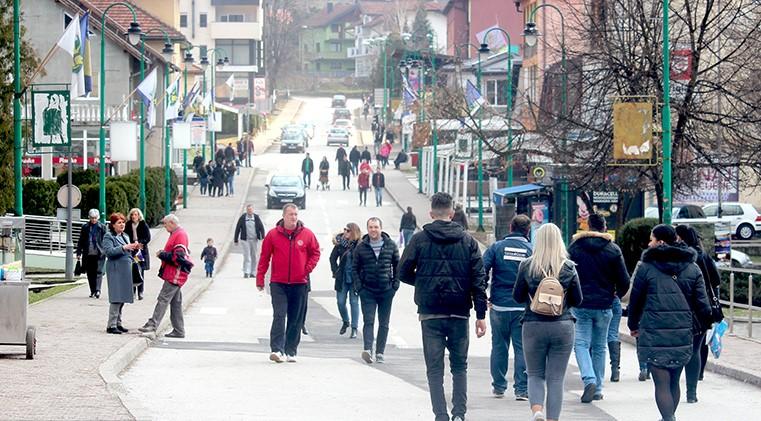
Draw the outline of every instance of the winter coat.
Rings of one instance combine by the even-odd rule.
[[[513,291],[513,299],[518,303],[525,303],[523,322],[534,321],[549,322],[574,319],[570,311],[570,307],[577,307],[582,301],[582,293],[577,272],[575,268],[575,264],[570,260],[566,260],[563,265],[558,276],[556,277],[563,287],[565,294],[563,310],[560,316],[548,316],[535,313],[530,310],[531,297],[535,296],[536,291],[540,283],[544,279],[544,275],[536,276],[530,272],[530,263],[534,257],[530,257],[519,264],[516,282]]]
[[[325,170],[325,171],[329,170],[330,166],[328,161],[326,160],[324,160],[320,162],[319,169],[321,170]]]
[[[239,240],[244,241],[248,241],[247,235],[246,222],[246,218],[247,214],[245,213],[240,216],[236,224],[234,235],[234,241],[236,244]],[[259,216],[254,213],[253,215],[256,228],[256,232],[257,240],[262,240],[265,235],[265,229],[261,220]]]
[[[375,188],[381,188],[381,189],[385,187],[385,175],[379,172],[377,172],[372,174],[372,186]]]
[[[137,227],[137,238],[134,238],[132,227],[133,223],[132,220],[128,220],[125,225],[125,232],[128,236],[130,244],[131,243],[136,241],[144,246],[141,251],[144,260],[141,264],[142,270],[150,270],[150,254],[148,244],[151,240],[151,233],[147,223],[143,220],[139,221]]]
[[[416,218],[414,214],[405,211],[401,219],[400,226],[400,230],[415,230],[417,227]]]
[[[406,247],[400,261],[398,271],[400,281],[415,286],[414,300],[418,307],[418,314],[436,314],[469,316],[471,308],[475,307],[477,319],[484,319],[487,307],[485,275],[480,251],[477,242],[458,225],[450,221],[436,220],[423,226],[423,231],[415,234]]]
[[[365,161],[370,162],[372,158],[372,156],[369,150],[366,149],[362,151],[361,156],[361,161]]]
[[[361,158],[361,154],[359,150],[358,150],[356,146],[354,146],[350,152],[349,155],[349,161],[355,164],[359,162]]]
[[[645,250],[634,272],[634,280],[628,308],[628,326],[631,331],[638,331],[638,344],[637,348],[639,360],[648,362],[657,367],[675,368],[686,365],[692,356],[693,336],[702,332],[699,320],[711,320],[711,311],[701,271],[695,263],[696,255],[695,251],[680,244],[672,246],[664,245]]]
[[[181,227],[177,227],[170,235],[163,250],[159,254],[159,258],[162,262],[159,272],[159,276],[162,280],[181,287],[185,284],[187,280],[193,265],[188,248],[188,237],[186,231]]]
[[[339,147],[336,152],[335,159],[337,161],[342,162],[344,158],[345,156],[346,158],[347,154],[344,148],[340,146]]]
[[[267,233],[262,244],[256,279],[257,287],[263,287],[265,275],[269,268],[271,260],[272,271],[270,277],[270,283],[301,284],[306,284],[310,273],[314,270],[319,260],[320,254],[320,246],[313,232],[304,226],[299,220],[295,229],[290,232],[284,228],[282,218],[276,226]]]
[[[195,170],[195,171],[199,171],[199,169],[203,166],[204,162],[204,160],[202,156],[198,155],[193,159],[192,165]]]
[[[361,189],[368,189],[370,186],[370,177],[368,172],[361,172],[358,177],[358,187]]]
[[[351,174],[351,164],[347,161],[340,161],[338,165],[338,171],[339,175],[346,176],[352,175]]]
[[[452,221],[458,224],[464,228],[466,230],[468,230],[468,220],[467,216],[464,211],[460,209],[455,211],[453,216]]]
[[[351,264],[353,252],[357,244],[357,241],[350,241],[343,238],[343,234],[338,234],[334,240],[334,246],[329,258],[331,267],[332,274],[334,279],[334,289],[340,292],[343,288],[344,283],[353,283],[352,268]]]
[[[532,244],[520,233],[511,233],[502,240],[494,243],[483,254],[484,270],[488,278],[491,271],[490,302],[495,305],[502,307],[521,309],[524,307],[513,299],[513,291],[520,263],[532,255]]]
[[[108,231],[103,238],[103,246],[105,254],[107,258],[106,269],[106,275],[108,286],[109,303],[133,303],[133,289],[132,266],[134,261],[130,251],[125,251],[122,247],[130,243],[128,237],[125,232],[119,235]]]
[[[620,248],[613,242],[613,238],[610,234],[592,231],[586,231],[575,234],[572,242],[568,249],[569,258],[576,263],[576,268],[581,286],[584,299],[578,308],[595,309],[611,309],[615,296],[622,297],[629,291],[629,275]]]
[[[218,165],[216,166],[215,166],[212,173],[213,181],[214,185],[220,187],[224,186],[223,185],[226,180],[226,172],[225,172],[223,167],[219,165]]]
[[[389,158],[392,148],[390,143],[385,143],[381,146],[380,151],[380,155],[385,158]]]
[[[376,293],[382,293],[391,289],[396,290],[399,288],[399,282],[397,274],[397,266],[400,260],[398,248],[395,242],[385,232],[381,232],[381,236],[383,243],[377,259],[370,243],[370,237],[366,234],[354,249],[353,256],[352,279],[354,280],[353,285],[354,290],[358,292],[364,290]]]
[[[86,256],[88,255],[90,236],[90,232],[92,225],[88,222],[82,226],[75,253],[78,255]],[[98,222],[96,224],[100,231],[96,237],[95,247],[98,251],[98,253],[101,258],[105,258],[104,251],[102,243],[104,236],[107,231],[105,224]]]
[[[301,168],[301,172],[310,174],[314,172],[314,167],[313,160],[310,158],[305,158],[302,162]]]
[[[213,246],[208,246],[203,249],[203,250],[200,257],[202,261],[207,262],[215,262],[218,256],[218,252],[217,249]]]
[[[370,163],[369,165],[369,161],[365,162],[362,162],[359,167],[359,171],[361,172],[365,172],[372,173],[372,169]]]
[[[224,150],[224,156],[225,160],[230,161],[235,159],[235,155],[236,155],[235,149],[228,145]]]

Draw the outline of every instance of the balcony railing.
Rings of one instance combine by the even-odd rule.
[[[71,101],[71,119],[74,124],[99,124],[100,120],[100,104],[97,98],[83,98]],[[124,106],[117,109],[117,106],[111,105],[106,107],[106,118],[115,121],[124,121],[129,119],[129,115],[128,106]],[[27,119],[31,118],[31,103],[23,110],[22,119]]]

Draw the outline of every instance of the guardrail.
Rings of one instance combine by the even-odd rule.
[[[729,272],[729,300],[720,300],[721,304],[729,306],[729,311],[727,316],[729,327],[729,333],[734,334],[735,323],[738,319],[735,316],[735,309],[744,309],[748,311],[748,315],[747,319],[739,319],[740,321],[747,322],[747,337],[753,340],[753,324],[754,322],[753,311],[761,311],[761,307],[753,306],[754,274],[757,280],[761,280],[761,270],[755,269],[733,268],[727,268],[719,267],[719,271]],[[742,273],[748,275],[747,282],[747,294],[748,300],[747,304],[735,302],[735,273]]]
[[[67,222],[54,217],[26,215],[25,220],[26,250],[46,251],[51,253],[59,251],[65,251],[66,247],[66,238]],[[88,221],[84,220],[76,220],[72,222],[72,239],[74,246],[78,241],[81,228]]]

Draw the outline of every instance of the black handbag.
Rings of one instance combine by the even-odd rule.
[[[712,318],[713,322],[717,323],[721,322],[724,318],[723,310],[722,309],[721,304],[714,288],[712,287],[707,288],[707,293],[709,301],[711,308]]]
[[[83,273],[81,261],[79,260],[77,260],[75,264],[74,273],[75,276],[79,276]]]
[[[132,266],[132,277],[133,285],[136,285],[143,284],[144,281],[143,272],[141,269],[139,264],[133,261]]]

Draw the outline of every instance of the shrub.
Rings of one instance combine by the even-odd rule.
[[[44,216],[55,216],[58,205],[56,197],[56,194],[60,186],[55,181],[31,178],[23,180],[23,208],[25,213]]]
[[[98,174],[97,170],[93,169],[88,169],[84,170],[77,170],[72,172],[72,183],[76,186],[80,186],[86,184],[98,184],[99,180]],[[58,185],[62,186],[67,184],[67,173],[65,172],[58,176],[56,180]]]
[[[654,218],[637,218],[627,222],[617,232],[617,236],[616,241],[622,251],[628,271],[632,273],[641,256],[643,250],[647,249],[651,231],[653,227],[658,224],[658,220]]]
[[[734,288],[734,299],[735,303],[744,304],[748,304],[748,279],[749,275],[746,273],[735,273]],[[729,300],[729,294],[730,290],[729,285],[730,273],[726,271],[720,271],[721,276],[720,297],[723,300]],[[761,306],[761,285],[759,285],[759,278],[757,275],[754,279],[753,298],[753,306]]]

